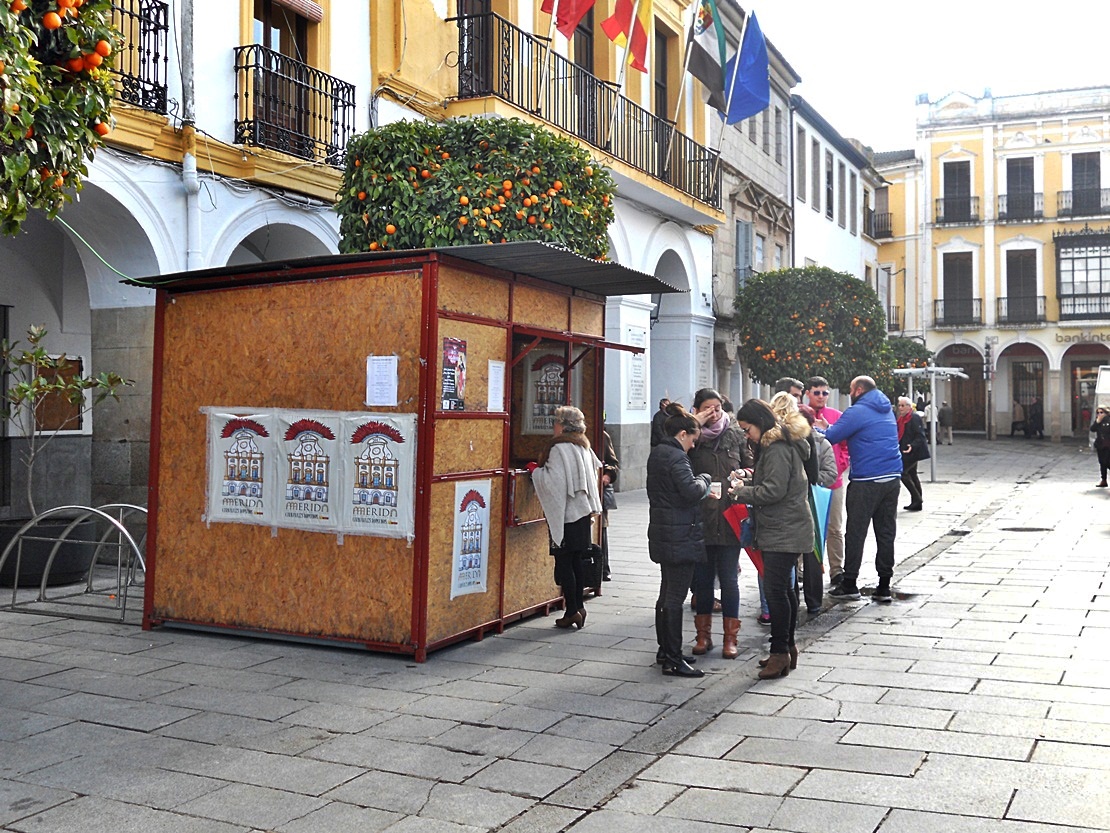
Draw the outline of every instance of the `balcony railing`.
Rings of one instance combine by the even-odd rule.
[[[1037,192],[1020,192],[998,196],[998,219],[1004,221],[1040,219],[1043,217],[1044,199],[1043,193]]]
[[[888,331],[900,331],[904,330],[904,322],[902,309],[898,306],[887,306],[887,327]]]
[[[340,165],[347,142],[353,130],[354,110],[354,87],[315,68],[259,45],[249,45],[234,49],[235,58],[237,115],[235,123],[235,142],[281,151],[305,159]]]
[[[458,92],[460,99],[496,96],[663,182],[713,207],[720,208],[720,173],[716,153],[674,129],[674,122],[658,117],[619,93],[616,86],[595,76],[548,48],[546,39],[528,33],[493,13],[454,17],[459,29]]]
[[[937,224],[967,223],[979,222],[979,209],[979,197],[974,196],[970,197],[940,198],[935,199],[935,215]]]
[[[869,228],[865,228],[865,232],[874,239],[881,239],[893,237],[892,226],[892,213],[886,212],[882,213],[878,212],[872,212],[869,218]]]
[[[1062,217],[1067,216],[1071,217],[1110,214],[1110,189],[1081,189],[1069,191],[1057,191],[1057,215]]]
[[[115,56],[112,72],[116,77],[119,98],[123,101],[149,111],[165,115],[167,111],[168,36],[169,28],[168,4],[159,0],[115,0],[111,7],[111,23],[123,34],[123,44]]]
[[[998,297],[996,304],[997,320],[999,324],[1016,324],[1043,323],[1045,319],[1046,300],[1045,296],[1019,296]]]
[[[1083,294],[1063,295],[1059,296],[1060,312],[1060,320],[1101,319],[1110,319],[1110,293],[1105,294]]]
[[[936,327],[959,327],[982,326],[982,318],[981,299],[975,298],[951,298],[951,299],[934,300],[934,319]]]

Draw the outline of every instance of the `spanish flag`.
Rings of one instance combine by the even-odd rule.
[[[588,11],[593,7],[595,0],[544,0],[541,6],[541,11],[554,16],[557,30],[569,40],[573,35],[579,23]]]
[[[607,37],[619,46],[627,49],[627,59],[632,68],[642,72],[648,72],[647,61],[649,42],[649,34],[652,30],[653,13],[652,0],[616,0],[613,15],[601,22],[601,27]]]

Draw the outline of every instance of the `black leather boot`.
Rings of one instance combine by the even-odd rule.
[[[677,616],[668,610],[659,611],[663,628],[663,646],[664,660],[662,666],[662,673],[667,676],[675,676],[693,678],[699,678],[705,676],[702,671],[693,667],[682,655],[682,622],[681,611]]]

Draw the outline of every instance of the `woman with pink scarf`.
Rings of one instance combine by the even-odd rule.
[[[728,493],[730,472],[753,466],[744,434],[722,409],[722,395],[714,389],[706,388],[696,392],[693,402],[694,414],[703,427],[689,455],[694,475],[708,473],[712,483],[710,495],[701,505],[702,519],[707,561],[696,566],[694,579],[696,644],[692,652],[696,655],[704,654],[713,647],[712,630],[715,579],[719,581],[723,623],[722,658],[735,659],[738,654],[737,640],[740,627],[739,610],[738,563],[741,549],[739,541],[723,514],[734,502]]]

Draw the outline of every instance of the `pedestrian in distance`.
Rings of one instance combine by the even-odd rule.
[[[1015,397],[1012,403],[1011,416],[1012,416],[1010,437],[1013,437],[1017,431],[1025,432],[1025,422],[1026,416],[1024,407]]]
[[[696,565],[694,576],[696,642],[692,654],[701,656],[714,646],[712,635],[715,582],[719,582],[723,632],[722,655],[723,659],[735,659],[738,655],[738,635],[740,630],[738,573],[741,548],[739,540],[723,514],[736,502],[727,492],[727,485],[731,472],[752,466],[745,435],[723,409],[723,397],[713,388],[703,388],[695,393],[693,403],[695,416],[704,424],[689,456],[694,475],[710,474],[711,494],[700,506],[707,560]]]
[[[953,437],[953,429],[954,415],[952,407],[947,400],[943,400],[941,405],[937,412],[937,419],[940,430],[938,434],[937,442],[939,443],[946,440],[947,445],[952,445]]]
[[[602,596],[602,582],[611,580],[608,539],[609,511],[616,508],[615,486],[619,471],[619,463],[611,436],[607,431],[602,430],[602,449],[601,498],[602,504],[601,527],[601,557],[593,572],[593,596]]]
[[[1044,412],[1043,405],[1039,397],[1034,397],[1026,410],[1026,415],[1025,434],[1026,438],[1030,438],[1036,435],[1038,439],[1044,439]]]
[[[771,617],[770,656],[761,662],[760,679],[768,679],[786,675],[797,666],[798,654],[795,637],[799,603],[793,580],[795,566],[800,555],[814,548],[814,528],[809,503],[809,481],[804,467],[810,453],[809,434],[811,429],[803,416],[796,411],[780,420],[765,401],[750,399],[737,411],[737,421],[756,445],[755,464],[751,475],[735,472],[733,492],[736,501],[750,505],[754,523],[755,545],[763,552],[764,584]]]
[[[850,382],[851,405],[836,423],[823,432],[830,443],[847,442],[852,460],[846,498],[847,520],[843,580],[829,591],[829,597],[839,600],[859,600],[861,596],[857,583],[865,542],[869,529],[873,527],[877,546],[875,560],[879,581],[871,599],[878,602],[892,602],[891,583],[895,560],[894,544],[897,531],[898,498],[901,486],[902,463],[896,422],[889,398],[876,388],[874,378],[859,375]]]
[[[649,501],[648,547],[649,557],[660,566],[660,588],[655,607],[655,627],[659,647],[656,658],[664,675],[695,678],[704,676],[703,672],[693,667],[694,658],[684,656],[682,635],[683,605],[696,566],[706,558],[700,503],[709,496],[711,479],[708,473],[695,475],[691,466],[689,454],[702,428],[700,422],[679,405],[670,403],[668,417],[664,424],[665,439],[650,451],[647,463],[646,489]]]
[[[839,475],[833,484],[828,513],[825,550],[830,579],[830,588],[840,583],[843,572],[845,546],[847,473],[850,465],[850,456],[847,441],[833,444]],[[831,391],[828,380],[820,375],[808,378],[806,386],[807,403],[815,412],[814,428],[825,430],[837,422],[842,415],[842,411],[827,405]]]
[[[919,414],[913,408],[913,404],[909,397],[898,397],[896,409],[899,446],[902,457],[902,472],[901,481],[910,494],[910,502],[904,509],[912,512],[921,511],[923,507],[923,492],[918,473],[918,461],[929,459],[930,455],[923,424]]]
[[[555,621],[556,627],[581,629],[585,622],[584,590],[586,579],[585,561],[591,547],[593,517],[601,513],[602,507],[598,489],[600,462],[595,455],[585,434],[586,426],[583,413],[574,406],[559,406],[554,413],[553,439],[537,461],[527,465],[548,525],[555,562],[555,581],[561,587],[564,598],[564,616]]]
[[[651,423],[651,429],[650,446],[654,447],[665,439],[665,434],[663,430],[663,425],[668,416],[667,407],[671,401],[669,398],[665,397],[659,400],[659,409],[653,416]]]
[[[1110,467],[1110,416],[1108,416],[1108,407],[1101,406],[1096,409],[1095,417],[1090,427],[1090,432],[1095,434],[1094,446],[1100,469],[1100,481],[1095,485],[1100,488],[1107,488],[1107,472]]]

